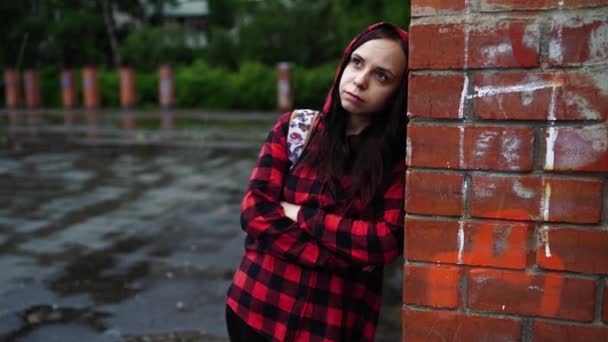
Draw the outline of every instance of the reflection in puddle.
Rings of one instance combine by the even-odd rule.
[[[242,255],[244,234],[240,228],[239,217],[240,201],[258,149],[216,149],[96,148],[81,150],[64,146],[52,151],[32,151],[0,156],[0,262],[0,341],[169,341],[182,339],[194,341],[226,341],[224,318],[224,302],[226,290]],[[400,335],[400,265],[396,262],[388,271],[385,295],[385,307],[378,332],[378,341],[396,341]],[[258,133],[257,147],[265,134],[265,128]]]

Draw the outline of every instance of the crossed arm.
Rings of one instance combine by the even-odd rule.
[[[402,252],[403,220],[404,165],[395,170],[393,182],[384,193],[383,213],[380,219],[373,221],[351,219],[342,215],[326,212],[320,208],[301,206],[281,201],[284,177],[288,169],[288,163],[285,137],[290,116],[287,114],[282,116],[269,134],[261,150],[251,176],[248,188],[243,200],[241,210],[241,225],[244,231],[253,238],[264,242],[271,254],[306,266],[339,269],[391,263]]]

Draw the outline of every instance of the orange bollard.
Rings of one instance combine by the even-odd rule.
[[[77,103],[77,98],[76,81],[74,71],[70,69],[64,69],[61,73],[61,84],[62,104],[64,109],[72,109],[76,107]]]
[[[120,79],[120,102],[122,108],[133,108],[136,104],[136,98],[135,77],[135,73],[132,67],[121,67],[119,71]]]
[[[20,94],[20,80],[19,73],[17,69],[5,69],[4,73],[5,93],[5,102],[7,107],[13,109],[19,107],[21,103]]]
[[[292,67],[290,63],[286,62],[282,62],[277,65],[277,74],[278,78],[277,91],[277,101],[278,109],[282,111],[287,111],[293,109],[292,72]]]
[[[163,108],[172,108],[175,104],[175,94],[174,75],[172,67],[169,65],[162,65],[159,69],[159,81],[158,85],[159,97],[159,105]]]
[[[99,108],[100,102],[100,95],[98,78],[97,71],[95,67],[84,67],[82,71],[83,82],[84,104],[85,108],[90,109],[95,109]]]
[[[33,69],[26,69],[24,72],[24,82],[26,105],[27,108],[32,109],[40,107],[41,103],[40,87],[40,83],[38,74],[37,70]]]

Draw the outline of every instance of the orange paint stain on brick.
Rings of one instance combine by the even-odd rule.
[[[459,276],[461,269],[457,267],[436,265],[417,265],[405,264],[404,270],[403,303],[407,304],[422,305],[440,308],[456,308],[459,304],[460,300],[459,291]]]

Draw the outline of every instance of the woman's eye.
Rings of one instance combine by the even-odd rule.
[[[378,73],[377,76],[378,80],[382,81],[383,82],[387,81],[388,79],[387,75],[383,73]]]
[[[352,58],[354,59],[351,59],[352,64],[356,66],[360,66],[362,63],[362,61],[361,60],[357,58]]]

